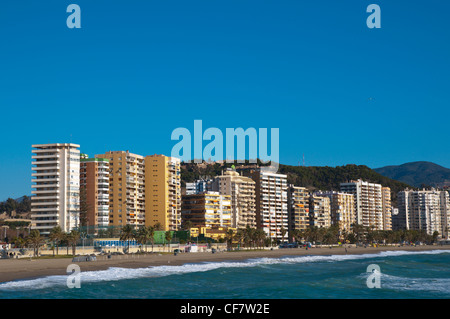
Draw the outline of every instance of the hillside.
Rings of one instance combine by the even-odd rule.
[[[412,162],[394,166],[387,166],[375,169],[373,170],[384,176],[406,183],[415,187],[431,186],[436,187],[450,186],[450,169],[441,166],[431,162],[420,161],[422,162]]]
[[[280,164],[279,168],[279,172],[288,176],[288,183],[309,188],[311,190],[339,190],[340,183],[361,178],[366,181],[377,183],[391,188],[393,202],[395,205],[398,192],[408,187],[411,188],[408,184],[391,179],[378,173],[366,166],[362,165],[350,165],[334,167],[315,167],[293,166]],[[230,167],[231,164],[222,165],[217,163],[208,165],[204,164],[198,165],[190,163],[182,165],[181,174],[182,184],[193,181],[203,176],[209,176],[213,177],[220,174],[224,167]]]
[[[279,172],[288,175],[288,183],[306,187],[312,190],[339,190],[340,186],[340,183],[352,180],[362,179],[369,182],[380,184],[391,188],[392,199],[394,204],[396,203],[397,193],[402,190],[411,186],[405,183],[397,181],[381,175],[368,167],[363,165],[351,165],[332,167],[308,167],[298,166],[280,165]]]
[[[15,211],[17,215],[18,214],[22,214],[27,213],[31,211],[31,201],[30,197],[26,196],[23,196],[17,199],[8,198],[6,201],[0,202],[0,214],[7,214],[4,216],[10,217],[13,211]]]

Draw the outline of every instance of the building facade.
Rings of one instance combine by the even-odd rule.
[[[101,158],[108,159],[110,168],[109,179],[109,225],[112,226],[122,227],[126,225],[139,226],[144,226],[145,220],[145,190],[144,177],[145,179],[144,157],[140,155],[134,154],[127,151],[110,151],[104,154],[96,155],[95,158]]]
[[[64,232],[68,232],[79,226],[80,196],[80,156],[79,145],[70,143],[56,143],[54,144],[40,144],[32,145],[32,188],[31,207],[32,229],[36,229],[43,235],[49,235],[51,229],[59,225]]]
[[[321,192],[315,193],[315,196],[328,197],[330,201],[331,225],[339,225],[340,232],[347,232],[351,231],[353,225],[356,219],[354,199],[354,195],[347,193],[331,191],[327,192]]]
[[[449,216],[450,204],[448,192],[436,190],[407,190],[398,193],[398,216],[396,218],[399,229],[424,230],[431,236],[434,232],[438,232],[440,237],[448,237]]]
[[[231,227],[240,229],[248,227],[252,228],[256,228],[255,182],[251,178],[243,176],[233,170],[228,170],[221,175],[215,178],[211,184],[211,190],[218,192],[223,195],[229,195],[231,199],[232,217],[232,223]]]
[[[85,214],[84,220],[82,216],[80,221],[89,227],[94,226],[100,228],[109,226],[109,159],[99,158],[90,158],[85,154],[81,154],[80,165],[80,197],[82,209],[87,211],[80,213]]]
[[[288,225],[289,231],[298,230],[303,231],[307,229],[310,225],[309,208],[309,194],[306,188],[290,185],[287,190],[288,200]]]
[[[379,184],[371,183],[360,180],[345,183],[341,183],[340,188],[342,192],[353,194],[355,199],[355,219],[357,223],[366,227],[371,227],[375,230],[383,230],[384,225],[383,210],[383,205],[382,186]]]
[[[231,211],[231,195],[222,195],[217,192],[205,192],[200,194],[186,195],[182,195],[182,205],[181,214],[183,223],[190,222],[191,226],[190,228],[198,228],[205,227],[210,228],[227,227],[231,227],[232,222]]]
[[[176,231],[180,229],[181,225],[181,192],[180,159],[172,157],[168,157],[163,155],[153,155],[145,157],[145,226],[154,226],[159,223],[164,231]]]
[[[256,219],[257,227],[263,229],[268,237],[274,240],[282,242],[287,241],[288,237],[288,215],[287,192],[287,175],[283,174],[277,174],[276,169],[272,167],[260,167],[259,169],[243,171],[244,175],[249,177],[255,181],[256,207]],[[282,232],[283,228],[286,232],[283,237]]]
[[[215,191],[211,188],[211,184],[213,181],[213,179],[201,179],[193,182],[187,183],[186,183],[184,188],[182,190],[182,195],[186,195],[199,194],[204,192],[213,191]]]
[[[382,200],[383,220],[383,230],[388,230],[386,231],[392,230],[392,208],[391,193],[391,189],[388,187],[382,187]]]
[[[321,196],[309,195],[309,212],[310,226],[321,228],[327,228],[331,226],[331,211],[330,198],[325,196]]]

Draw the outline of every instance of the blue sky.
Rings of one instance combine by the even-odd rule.
[[[0,200],[10,197],[18,197],[31,192],[31,145],[36,143],[73,142],[81,145],[81,151],[93,155],[112,150],[126,150],[143,155],[158,153],[169,155],[176,142],[170,140],[171,133],[177,126],[193,130],[194,119],[202,119],[204,128],[217,127],[225,132],[225,128],[280,128],[280,163],[297,165],[304,153],[307,166],[363,164],[373,168],[425,159],[450,168],[449,143],[450,30],[448,23],[449,1],[386,1],[372,0],[286,1],[282,0],[126,1],[75,0],[69,1],[8,1],[0,1]],[[366,7],[375,2],[381,7],[381,29],[368,29]],[[66,8],[73,2],[81,7],[81,29],[68,29]]]

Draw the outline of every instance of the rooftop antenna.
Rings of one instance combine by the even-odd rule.
[[[305,157],[303,153],[303,166],[305,166]]]

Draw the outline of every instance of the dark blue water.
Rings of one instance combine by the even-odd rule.
[[[220,262],[189,264],[181,266],[163,266],[135,269],[113,268],[103,271],[83,272],[80,278],[81,288],[67,288],[67,276],[53,276],[31,280],[16,281],[0,284],[0,298],[127,298],[170,298],[174,299],[225,298],[233,299],[246,298],[254,299],[325,298],[450,298],[450,251],[437,250],[422,252],[386,252],[375,254],[358,255],[306,256],[275,258],[263,258],[237,262]],[[379,277],[380,288],[368,288],[367,279],[372,273],[367,273],[367,267],[375,263],[380,269]]]

